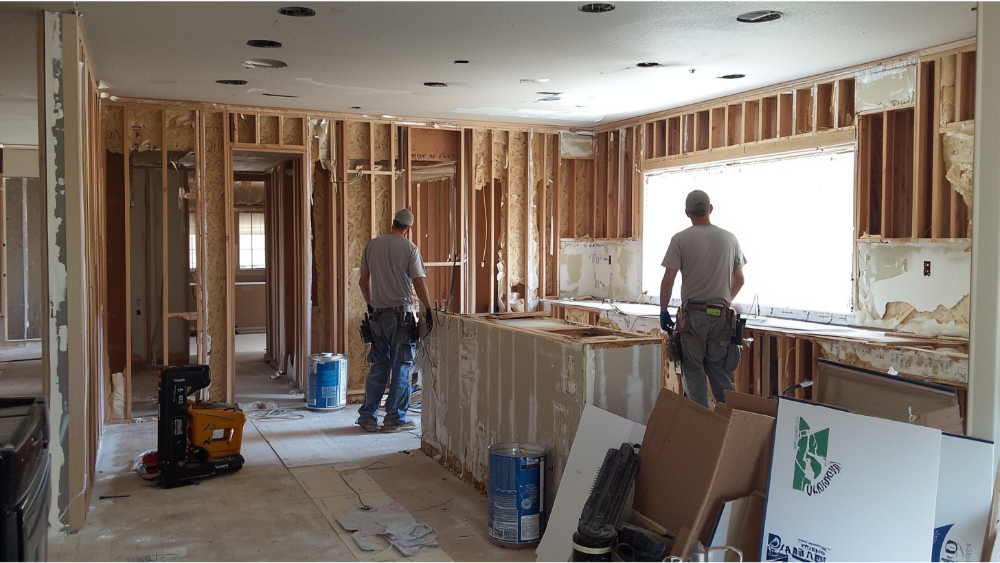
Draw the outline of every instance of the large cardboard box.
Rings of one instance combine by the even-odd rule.
[[[799,561],[924,561],[930,560],[934,530],[942,436],[939,430],[846,412],[833,407],[781,397],[778,404],[760,560]]]
[[[694,541],[699,540],[706,544],[724,502],[749,496],[765,485],[776,401],[734,393],[727,393],[727,403],[717,405],[714,412],[678,394],[664,389],[659,395],[647,425],[640,452],[640,470],[636,482],[635,509],[678,536],[673,553],[687,556]]]
[[[982,553],[989,515],[994,473],[993,468],[994,447],[992,442],[966,437],[942,434],[940,464],[931,561],[978,561]]]

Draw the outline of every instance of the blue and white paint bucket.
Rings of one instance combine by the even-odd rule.
[[[491,539],[506,547],[529,547],[537,544],[544,532],[546,523],[545,500],[545,472],[547,464],[547,448],[541,445],[512,442],[493,444],[489,449],[488,526]]]
[[[307,406],[308,410],[323,411],[339,410],[346,405],[346,391],[348,374],[347,359],[343,354],[322,353],[310,355],[307,389]]]

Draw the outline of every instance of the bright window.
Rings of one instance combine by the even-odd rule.
[[[189,215],[189,223],[188,227],[189,237],[189,268],[194,271],[197,267],[197,241],[196,234],[197,230],[196,225],[195,215],[192,211]]]
[[[239,268],[243,270],[250,269],[265,269],[265,238],[264,213],[239,213]]]
[[[846,149],[755,162],[652,173],[646,179],[644,210],[643,263],[643,290],[652,296],[658,296],[664,270],[661,264],[671,236],[692,225],[684,213],[685,197],[691,190],[700,189],[709,194],[713,205],[712,223],[735,234],[748,261],[744,271],[746,283],[736,299],[738,303],[751,304],[755,297],[761,306],[833,313],[850,313],[852,309],[854,236],[853,228],[854,151]],[[675,283],[672,298],[680,299],[681,274]]]

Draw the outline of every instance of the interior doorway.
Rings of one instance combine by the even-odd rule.
[[[307,322],[296,304],[301,271],[299,265],[304,258],[297,237],[302,211],[300,202],[303,189],[303,155],[299,153],[247,150],[234,150],[232,154],[233,178],[233,235],[235,362],[235,396],[237,402],[281,406],[304,401],[302,383],[294,370],[299,323]]]

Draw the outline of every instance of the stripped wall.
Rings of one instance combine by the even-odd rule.
[[[583,241],[563,240],[560,245],[560,298],[584,297],[588,296],[623,301],[640,301],[642,296],[641,280],[642,276],[642,248],[641,241]]]

